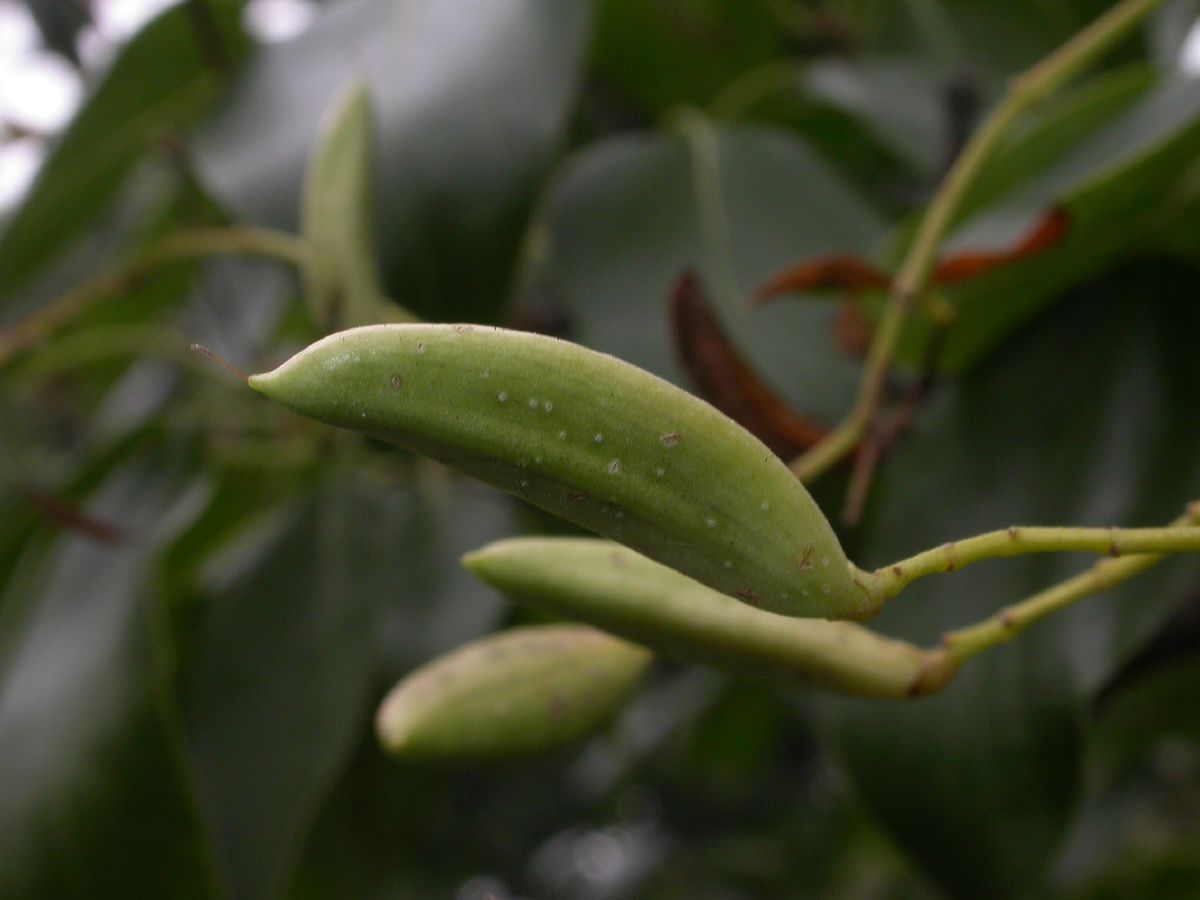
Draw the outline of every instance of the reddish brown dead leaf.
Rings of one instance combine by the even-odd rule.
[[[933,278],[937,284],[952,284],[973,278],[1002,265],[1014,262],[1042,252],[1062,240],[1070,229],[1070,217],[1063,208],[1053,208],[1046,213],[1015,246],[999,251],[963,251],[946,258],[936,267]]]
[[[717,319],[694,272],[688,270],[679,277],[672,291],[670,314],[673,337],[681,361],[703,397],[752,433],[784,460],[788,460],[817,443],[828,431],[823,425],[796,413],[768,387],[743,359]]]
[[[72,531],[86,535],[100,542],[114,544],[121,542],[125,536],[124,531],[118,527],[90,516],[70,501],[56,494],[42,488],[23,488],[20,493],[29,504],[43,517],[66,530]]]
[[[834,337],[839,347],[847,354],[862,357],[867,351],[874,336],[874,324],[856,297],[852,295],[843,299],[839,304],[833,321]]]
[[[804,291],[838,289],[853,292],[858,292],[871,289],[886,289],[890,282],[890,275],[856,256],[845,253],[836,253],[809,259],[799,264],[785,268],[758,287],[750,297],[750,305],[759,305],[784,294]]]
[[[837,290],[853,294],[869,290],[886,290],[890,283],[890,275],[861,258],[848,253],[837,253],[812,258],[785,268],[758,287],[749,298],[750,305],[760,305],[785,294],[806,291]],[[961,282],[985,273],[999,266],[1017,261],[1042,252],[1062,240],[1070,229],[1070,216],[1063,208],[1055,207],[1048,211],[1018,243],[1009,248],[998,250],[963,251],[943,259],[935,268],[932,278],[934,283],[943,285]]]

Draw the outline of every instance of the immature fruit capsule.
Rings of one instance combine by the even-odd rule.
[[[557,339],[509,330],[462,325],[401,324],[369,326],[336,333],[308,347],[270,373],[250,377],[249,385],[301,414],[400,444],[519,496],[548,511],[629,546],[716,589],[761,608],[792,615],[832,618],[862,618],[879,606],[867,577],[848,562],[827,520],[795,476],[755,437],[712,407],[662,379],[612,357]]]
[[[377,732],[384,749],[395,756],[430,759],[480,759],[530,754],[564,745],[589,734],[610,717],[643,674],[653,658],[646,650],[583,625],[523,627],[484,638],[429,663],[400,682],[386,697],[377,714]]]
[[[937,651],[924,651],[908,643],[887,638],[854,623],[790,618],[751,608],[621,546],[603,540],[580,538],[517,538],[496,542],[466,556],[463,563],[482,579],[515,599],[560,615],[585,622],[680,660],[787,682],[800,682],[860,696],[901,699],[936,690],[954,671]]]

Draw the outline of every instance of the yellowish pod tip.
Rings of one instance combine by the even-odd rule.
[[[440,760],[492,759],[528,755],[550,750],[581,739],[598,728],[611,716],[644,673],[652,658],[647,650],[583,625],[522,627],[481,639],[439,658],[406,677],[387,695],[377,713],[376,730],[383,748],[391,755],[411,759]]]
[[[849,563],[828,521],[799,481],[757,438],[711,406],[666,381],[618,359],[559,339],[508,330],[465,325],[402,324],[362,327],[334,334],[308,347],[270,373],[250,377],[249,385],[303,415],[390,441],[433,458],[596,533],[604,535],[747,604],[789,615],[826,618],[865,618],[881,605],[873,580]]]

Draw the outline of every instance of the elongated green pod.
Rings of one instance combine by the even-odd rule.
[[[270,372],[249,378],[250,386],[302,414],[403,445],[523,498],[548,511],[629,546],[716,589],[759,607],[786,614],[830,618],[864,618],[880,603],[867,576],[848,562],[830,525],[802,485],[759,440],[712,407],[662,379],[614,358],[558,339],[507,330],[463,325],[404,324],[363,327],[328,336]]]
[[[677,659],[794,683],[804,683],[858,696],[901,699],[936,690],[953,674],[940,651],[926,651],[904,642],[886,638],[854,623],[790,618],[751,608],[611,541],[582,538],[519,538],[496,542],[466,556],[463,563],[479,577],[515,599],[528,602],[561,616],[578,619]]]
[[[609,718],[641,677],[653,658],[647,650],[584,625],[521,627],[476,641],[428,664],[401,681],[383,701],[376,719],[377,733],[384,748],[393,755],[420,759],[484,759],[532,754],[568,744],[591,733]]]

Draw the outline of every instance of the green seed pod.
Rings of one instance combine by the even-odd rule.
[[[517,600],[529,602],[552,613],[583,621],[680,660],[787,682],[814,685],[849,694],[880,698],[907,698],[937,689],[953,672],[943,654],[881,636],[855,623],[791,618],[753,609],[608,540],[569,538],[517,538],[494,543],[465,556],[464,564],[482,579]]]
[[[390,754],[416,759],[483,759],[532,754],[567,744],[591,733],[610,717],[643,674],[653,657],[648,651],[583,625],[523,627],[478,640],[434,661],[405,678],[387,695],[378,712],[376,723],[379,740]]]
[[[712,407],[662,379],[612,357],[557,339],[509,330],[461,325],[403,324],[356,328],[321,339],[271,372],[249,378],[251,386],[301,414],[398,443],[519,496],[556,515],[611,538],[746,603],[789,615],[861,619],[879,606],[868,578],[849,563],[827,520],[795,476],[754,436]]]

